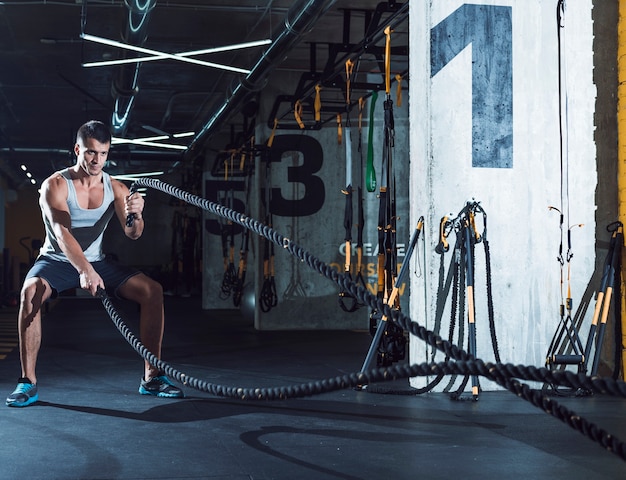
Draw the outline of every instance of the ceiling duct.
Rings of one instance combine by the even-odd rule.
[[[265,53],[261,56],[250,72],[233,90],[231,94],[222,105],[218,107],[191,142],[187,151],[192,150],[211,134],[215,126],[221,124],[237,111],[250,95],[255,93],[262,89],[268,76],[275,67],[283,61],[286,55],[298,42],[304,34],[308,33],[323,14],[334,4],[336,0],[299,0],[287,12],[282,28],[278,29],[272,37],[272,43]]]
[[[111,89],[114,103],[111,125],[113,134],[117,136],[124,136],[135,98],[139,90],[138,81],[141,62],[137,62],[119,66],[116,78],[113,81]],[[127,10],[127,21],[121,38],[124,42],[131,45],[141,46],[146,42],[150,13],[156,5],[156,0],[124,0]]]

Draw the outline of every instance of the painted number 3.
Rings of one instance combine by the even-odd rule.
[[[270,207],[272,214],[280,216],[307,216],[312,215],[321,209],[324,204],[325,196],[324,183],[320,177],[314,174],[321,169],[323,162],[323,151],[321,145],[315,138],[302,135],[282,135],[276,137],[270,153],[270,162],[281,162],[286,161],[285,152],[297,152],[301,159],[301,163],[297,166],[287,166],[287,181],[290,186],[278,187],[273,187]],[[293,185],[297,185],[302,193],[293,199],[290,191]]]

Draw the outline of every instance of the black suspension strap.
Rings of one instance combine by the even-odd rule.
[[[344,241],[345,249],[344,273],[348,278],[352,279],[351,271],[353,212],[352,162],[352,144],[351,127],[349,107],[350,107],[350,88],[353,63],[349,58],[346,62],[346,123],[344,128],[345,134],[345,171],[346,187],[342,192],[345,196],[345,203],[343,224],[345,231]],[[339,294],[339,304],[342,310],[346,312],[353,312],[357,310],[359,305],[356,299],[348,294],[342,289]]]
[[[223,268],[223,273],[222,282],[220,287],[219,298],[223,300],[228,298],[230,294],[229,258],[228,237],[228,231],[226,227],[227,223],[223,220],[220,220],[220,234],[222,250]]]
[[[387,187],[383,180],[379,190],[379,204],[377,230],[378,245],[377,262],[377,297],[381,302],[385,302],[385,231],[387,223],[387,216],[388,212],[387,201]],[[377,322],[380,316],[378,309],[372,309],[370,313],[370,332],[374,335]]]
[[[239,260],[236,277],[233,287],[233,305],[238,308],[241,304],[243,292],[245,284],[247,269],[247,263],[249,251],[249,230],[243,228],[239,256]],[[250,213],[248,211],[250,203],[249,199],[250,189],[250,176],[251,172],[246,172],[245,181],[245,191],[246,199],[245,203],[246,213]]]
[[[235,280],[233,287],[233,304],[235,307],[239,307],[241,303],[243,291],[245,284],[247,269],[247,259],[249,251],[249,230],[243,230],[242,235],[239,260]]]
[[[378,196],[379,202],[377,229],[378,250],[377,257],[377,297],[384,303],[386,299],[386,272],[385,268],[386,260],[386,237],[389,233],[390,220],[388,190],[388,166],[387,161],[389,157],[386,152],[389,145],[385,143],[383,150],[382,169],[381,179]],[[372,309],[370,315],[370,331],[374,336],[377,323],[380,318],[380,312],[376,309]]]
[[[386,37],[385,54],[385,82],[386,94],[384,104],[384,137],[379,196],[378,235],[377,280],[377,296],[385,303],[393,291],[397,276],[397,258],[396,225],[397,221],[395,187],[395,182],[393,178],[393,155],[395,144],[395,131],[393,111],[393,102],[390,95],[390,68],[391,30],[389,26],[385,30]],[[403,331],[392,323],[384,323],[385,330],[378,360],[382,366],[405,358],[408,339]],[[381,324],[381,312],[374,309],[370,315],[370,330],[375,337],[377,327]],[[396,310],[400,308],[399,298],[395,297],[393,306]]]
[[[568,144],[568,108],[565,67],[562,56],[563,45],[562,34],[564,27],[565,0],[558,0],[556,8],[556,18],[558,61],[559,130],[560,142],[561,209],[552,206],[548,209],[557,211],[560,216],[560,228],[561,236],[558,259],[560,266],[561,302],[559,325],[551,341],[546,358],[546,366],[550,368],[564,368],[568,365],[577,365],[579,371],[583,371],[585,359],[583,346],[578,333],[578,328],[572,317],[573,302],[571,290],[572,230],[575,226],[582,227],[582,224],[576,225],[570,225],[569,179]],[[569,392],[553,387],[555,392],[559,394],[579,394],[579,392]],[[567,295],[564,299],[564,271],[566,265]],[[563,254],[564,235],[566,235],[567,251],[564,259]]]
[[[363,184],[364,184],[363,158],[362,137],[362,117],[365,100],[361,97],[358,102],[359,107],[358,128],[358,141],[359,163],[359,185],[357,189],[357,242],[356,246],[357,252],[357,257],[356,276],[355,283],[364,288],[366,286],[363,274],[363,237],[365,221],[364,212]],[[364,305],[359,302],[358,305],[360,307]]]
[[[234,288],[237,284],[237,271],[235,265],[235,225],[232,221],[228,220],[222,224],[222,245],[224,260],[224,271],[220,291],[220,298],[224,300],[230,297]],[[234,203],[234,192],[231,187],[225,199],[225,202],[231,209]]]
[[[626,398],[626,383],[607,378],[591,377],[566,371],[554,372],[547,369],[530,366],[483,362],[413,321],[403,313],[384,304],[366,289],[349,282],[342,273],[331,267],[309,253],[296,243],[281,235],[270,227],[221,205],[206,200],[155,179],[141,178],[136,183],[157,189],[214,214],[230,219],[255,233],[269,240],[343,288],[347,288],[363,302],[372,308],[378,308],[391,320],[419,339],[443,352],[455,361],[409,365],[399,364],[366,372],[360,372],[299,385],[269,388],[230,387],[212,384],[182,373],[156,357],[141,344],[124,323],[103,290],[98,293],[108,314],[127,341],[144,359],[173,378],[192,388],[215,395],[248,400],[271,400],[309,396],[374,383],[418,376],[445,375],[479,375],[493,381],[512,393],[548,413],[599,444],[626,461],[626,444],[616,437],[540,392],[532,389],[517,380],[540,381],[577,388],[584,388],[594,392]]]
[[[264,239],[264,258],[263,262],[264,278],[260,291],[260,295],[259,299],[260,309],[263,313],[267,313],[278,304],[278,297],[276,289],[274,263],[274,257],[275,253],[274,244],[267,239]],[[267,225],[272,228],[271,195],[271,159],[268,153],[265,159],[266,163],[265,178],[265,220]]]

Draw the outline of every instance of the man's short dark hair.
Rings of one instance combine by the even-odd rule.
[[[103,122],[95,120],[91,120],[80,127],[77,133],[76,142],[84,144],[88,138],[92,138],[103,144],[110,143],[111,141],[111,134],[110,130]]]

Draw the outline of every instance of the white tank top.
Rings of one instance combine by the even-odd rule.
[[[103,202],[99,207],[91,209],[82,208],[78,203],[76,192],[68,168],[58,172],[67,180],[68,192],[67,202],[71,219],[71,233],[76,238],[89,262],[99,261],[103,259],[102,242],[105,230],[114,213],[114,195],[109,174],[103,172],[104,193]],[[59,247],[56,236],[47,217],[43,215],[46,237],[43,245],[39,254],[61,261],[70,261]]]

